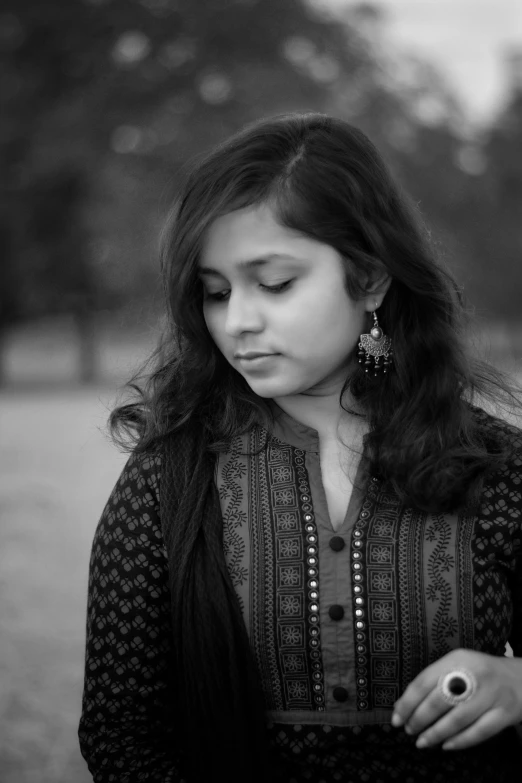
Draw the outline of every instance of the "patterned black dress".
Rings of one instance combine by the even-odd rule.
[[[508,642],[516,655],[522,655],[522,432],[478,411],[484,427],[503,433],[514,445],[514,455],[504,469],[484,481],[478,514],[431,514],[404,507],[388,486],[370,474],[363,456],[342,527],[332,530],[321,476],[318,433],[279,410],[275,427],[270,433],[260,425],[234,441],[219,457],[215,475],[223,520],[225,556],[261,674],[266,700],[268,733],[280,762],[277,779],[285,783],[364,783],[460,781],[510,783],[522,778],[522,745],[514,728],[466,751],[418,750],[414,739],[390,725],[393,703],[421,670],[455,648],[466,647],[502,657]],[[94,539],[90,573],[85,684],[80,733],[81,748],[96,783],[145,781],[167,783],[178,781],[178,748],[171,727],[175,708],[169,693],[170,614],[166,556],[160,525],[161,464],[159,457],[131,456],[102,514]],[[249,456],[268,438],[268,449]]]

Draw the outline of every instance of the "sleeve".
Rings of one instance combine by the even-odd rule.
[[[512,584],[513,618],[512,630],[510,635],[509,642],[515,657],[522,657],[522,500],[521,493],[518,493],[518,511],[519,515],[517,533],[514,544],[515,556]],[[522,720],[515,728],[522,744]],[[519,485],[522,485],[522,458],[519,462]]]
[[[171,642],[170,613],[166,555],[163,545],[159,513],[159,458],[134,454],[129,459],[112,492],[96,529],[92,548],[89,576],[85,673],[82,711],[79,728],[80,747],[95,783],[183,783],[177,771],[178,759],[173,732],[173,708],[168,674]]]
[[[518,448],[504,476],[503,489],[507,493],[510,500],[510,513],[515,525],[512,539],[513,553],[513,565],[510,577],[510,585],[512,597],[513,613],[513,622],[509,642],[515,657],[522,657],[522,436],[517,441]]]
[[[520,530],[515,544],[517,551],[511,584],[513,607],[513,625],[509,640],[514,656],[518,657],[522,657],[522,534]]]

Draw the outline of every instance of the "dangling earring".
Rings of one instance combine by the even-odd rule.
[[[391,338],[383,334],[378,322],[376,311],[372,311],[374,322],[369,334],[361,334],[358,346],[358,362],[365,365],[365,373],[370,373],[373,369],[373,375],[377,376],[382,370],[385,374],[393,362],[393,352],[391,346]]]

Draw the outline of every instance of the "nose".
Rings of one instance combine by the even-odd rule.
[[[262,331],[264,325],[262,316],[258,308],[255,304],[252,298],[245,295],[244,291],[238,290],[235,292],[231,291],[227,306],[225,330],[228,335],[235,338],[245,332],[257,332]]]

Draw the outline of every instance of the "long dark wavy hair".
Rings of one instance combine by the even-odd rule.
[[[196,270],[205,230],[216,218],[241,208],[268,203],[280,224],[334,248],[343,259],[347,293],[354,299],[361,297],[384,271],[392,280],[379,312],[380,324],[393,341],[394,366],[387,376],[367,377],[357,364],[347,378],[339,399],[343,408],[354,397],[367,419],[369,432],[364,443],[374,472],[390,483],[403,502],[419,509],[442,512],[462,506],[472,498],[484,473],[495,470],[505,458],[506,445],[488,441],[473,403],[476,397],[516,401],[508,381],[494,368],[471,357],[464,338],[465,310],[458,285],[435,257],[423,221],[393,179],[375,147],[361,131],[339,119],[315,113],[283,115],[251,124],[196,163],[187,177],[163,236],[162,262],[169,319],[162,342],[154,358],[156,368],[132,383],[138,398],[114,410],[110,421],[115,438],[130,437],[135,451],[157,450],[165,439],[194,424],[203,429],[207,452],[218,453],[234,436],[247,431],[261,416],[271,417],[267,402],[255,395],[241,375],[224,359],[207,330],[202,310],[203,290]],[[191,665],[204,677],[205,662],[194,648]],[[194,555],[199,558],[202,574],[211,554],[202,546]],[[216,722],[220,720],[219,704],[214,705]],[[177,576],[181,585],[189,573]],[[189,614],[194,607],[178,607]],[[203,649],[212,650],[211,638]]]
[[[423,220],[394,181],[375,147],[361,131],[342,120],[316,113],[282,115],[252,124],[213,150],[191,169],[164,232],[161,258],[169,320],[161,344],[153,358],[155,370],[131,384],[139,399],[114,410],[109,421],[117,441],[130,434],[134,449],[147,451],[196,417],[205,427],[209,451],[218,451],[237,434],[248,430],[261,414],[272,416],[265,401],[253,393],[242,376],[226,361],[211,338],[204,320],[202,284],[196,274],[204,230],[218,217],[244,207],[269,203],[281,224],[337,249],[344,262],[347,293],[354,299],[362,296],[383,270],[393,279],[378,314],[381,325],[394,342],[394,368],[386,377],[367,377],[357,365],[344,384],[339,403],[346,408],[346,391],[350,391],[366,414],[370,432],[365,441],[373,471],[390,481],[400,498],[418,509],[446,511],[466,503],[483,473],[499,465],[505,453],[484,442],[482,429],[468,404],[478,397],[515,402],[509,381],[495,368],[469,354],[463,331],[467,318],[458,285],[434,255]]]

